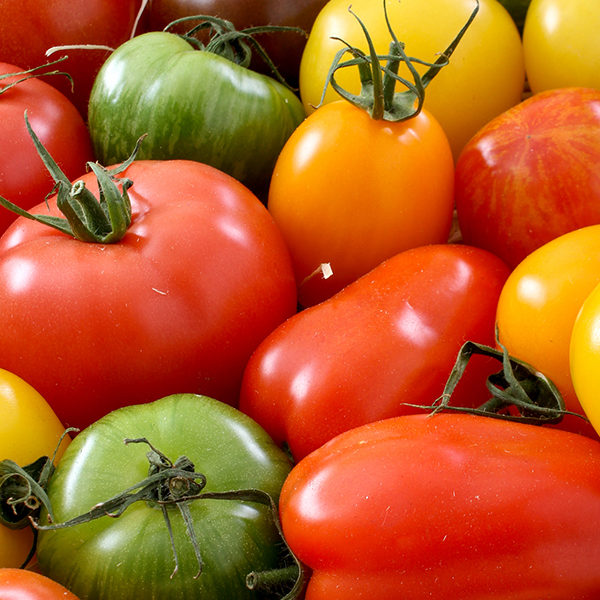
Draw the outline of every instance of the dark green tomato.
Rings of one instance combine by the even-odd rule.
[[[272,78],[244,68],[215,54],[196,50],[180,36],[163,32],[151,32],[137,37],[120,46],[109,58],[102,68],[93,86],[89,107],[89,127],[96,156],[101,164],[108,165],[123,161],[128,157],[140,136],[147,133],[138,157],[142,159],[188,159],[211,165],[236,178],[261,197],[265,197],[275,162],[286,140],[306,116],[298,97],[290,90]]]
[[[162,512],[155,502],[136,501],[117,518],[103,516],[96,520],[62,529],[40,532],[38,550],[39,567],[43,574],[67,587],[82,600],[181,600],[193,598],[209,598],[213,600],[233,600],[257,597],[244,585],[247,573],[275,568],[280,558],[281,542],[269,508],[256,502],[221,499],[198,499],[187,502],[204,565],[201,575],[196,578],[199,567],[182,515],[175,505],[168,508],[179,565],[178,571],[172,576],[175,562],[168,531]],[[203,396],[184,394],[170,396],[152,403],[121,408],[104,417],[80,433],[72,442],[73,450],[64,454],[47,488],[56,522],[65,522],[147,478],[149,465],[146,453],[151,449],[144,443],[124,444],[123,439],[145,437],[157,449],[173,461],[185,454],[194,464],[195,470],[206,476],[204,492],[227,491],[254,488],[269,493],[276,500],[292,464],[259,425],[232,407]]]

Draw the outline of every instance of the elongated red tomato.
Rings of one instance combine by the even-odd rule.
[[[498,258],[487,252],[461,245],[433,245],[410,250],[396,255],[330,299],[289,319],[264,340],[251,357],[244,374],[239,407],[261,424],[279,444],[287,443],[294,457],[300,459],[339,433],[366,423],[416,411],[404,403],[429,405],[441,395],[460,348],[468,340],[494,346],[494,325],[497,302],[509,270]],[[469,366],[453,397],[454,404],[480,405],[489,398],[483,376],[499,369],[481,356]]]
[[[305,600],[395,600],[399,598],[459,600],[597,600],[600,596],[600,539],[597,533],[600,522],[600,443],[577,434],[472,415],[441,414],[403,416],[360,427],[342,434],[298,463],[286,480],[279,502],[284,536],[295,554],[312,570]]]

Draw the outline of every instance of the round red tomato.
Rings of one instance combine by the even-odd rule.
[[[458,220],[465,243],[487,249],[502,258],[510,267],[514,267],[533,251],[556,237],[579,228],[600,223],[600,91],[583,88],[564,88],[537,94],[501,115],[482,128],[465,147],[457,163],[455,191]]]
[[[7,87],[26,76],[2,77],[9,74],[23,72],[20,67],[0,62],[0,117],[2,124],[0,131],[0,195],[26,210],[37,204],[52,190],[54,183],[37,151],[27,130],[24,115],[27,110],[29,121],[39,138],[69,179],[73,179],[85,173],[86,162],[94,160],[90,138],[85,122],[71,101],[47,82],[54,77],[64,77],[57,74],[44,80],[32,77],[11,87]],[[0,207],[0,235],[16,217],[13,213]]]
[[[177,392],[201,393],[231,404],[237,404],[243,370],[253,350],[277,326],[296,311],[296,291],[289,254],[281,236],[263,204],[242,184],[214,168],[192,161],[138,161],[121,174],[134,182],[128,191],[133,219],[122,240],[109,244],[85,242],[20,216],[0,239],[0,312],[3,316],[0,345],[3,366],[32,384],[44,397],[65,425],[84,427],[119,406],[146,402]],[[55,198],[34,208],[31,212],[58,215]],[[93,172],[79,179],[93,192],[97,191]]]
[[[51,579],[36,572],[21,569],[5,568],[0,570],[0,598],[3,600],[78,600],[78,598],[66,588]]]
[[[260,423],[279,444],[287,444],[295,459],[300,459],[343,431],[374,421],[417,411],[404,403],[431,405],[442,393],[461,346],[469,340],[488,345],[494,344],[496,302],[510,271],[498,258],[487,252],[462,245],[427,245],[396,255],[325,302],[305,310],[290,318],[264,340],[250,359],[244,374],[239,408]],[[498,364],[477,356],[468,367],[453,396],[453,404],[477,406],[489,399],[484,377],[500,369]]]

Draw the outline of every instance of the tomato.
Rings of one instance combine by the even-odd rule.
[[[570,345],[570,368],[574,389],[586,414],[596,431],[600,434],[600,411],[598,369],[600,362],[600,342],[598,333],[600,318],[600,290],[598,284],[584,301],[575,321],[571,334]]]
[[[339,101],[322,107],[301,124],[287,142],[276,164],[269,193],[268,208],[284,237],[291,254],[298,288],[298,299],[302,306],[311,306],[326,299],[395,254],[417,246],[446,242],[452,225],[454,166],[447,140],[439,124],[425,110],[413,119],[398,123],[372,119],[367,112],[344,101]],[[323,263],[329,263],[334,274],[328,278],[318,276],[305,280]]]
[[[231,20],[238,31],[246,28],[272,25],[301,28],[308,33],[318,13],[328,0],[150,0],[148,12],[148,27],[152,30],[162,30],[176,19],[196,15],[212,15]],[[268,34],[258,35],[256,39],[264,48],[284,79],[295,88],[298,84],[299,65],[306,42],[305,35],[289,32],[273,32]],[[262,58],[253,58],[252,69],[267,74],[272,73]],[[168,30],[177,33],[186,33],[195,23],[191,21]]]
[[[257,596],[244,586],[247,573],[278,567],[281,541],[268,506],[242,499],[199,499],[186,501],[185,507],[190,513],[204,565],[199,576],[199,565],[183,517],[172,502],[167,506],[179,565],[175,574],[174,552],[162,511],[158,509],[153,492],[149,498],[130,505],[118,518],[102,517],[94,521],[51,531],[39,531],[38,559],[41,572],[64,585],[81,598],[120,600],[179,599],[205,597],[235,600]],[[143,481],[149,474],[148,444],[123,444],[124,439],[146,438],[154,448],[170,460],[185,456],[193,463],[190,469],[206,477],[206,485],[199,492],[208,493],[256,489],[271,495],[276,502],[282,485],[291,467],[289,460],[258,425],[234,408],[209,398],[185,394],[167,397],[149,404],[126,407],[109,414],[78,435],[64,455],[48,485],[48,492],[57,524],[88,512],[91,507]],[[170,475],[164,484],[177,484]]]
[[[486,249],[496,254],[513,268],[533,251],[555,238],[579,228],[600,223],[600,147],[597,142],[600,131],[600,91],[581,88],[564,88],[537,94],[498,117],[481,129],[465,148],[456,166],[455,198],[459,226],[465,243]]]
[[[18,2],[11,0],[0,0],[0,61],[18,65],[26,69],[36,67],[47,62],[46,51],[57,46],[76,45],[100,45],[115,48],[126,41],[131,36],[142,0],[49,0],[42,2],[35,0],[25,0]],[[56,77],[47,81],[56,87],[74,103],[84,118],[87,114],[87,104],[94,79],[110,51],[103,49],[67,49],[51,55],[50,61],[64,55],[68,58],[61,67],[72,76],[74,83],[73,88],[66,78]]]
[[[197,51],[185,40],[177,35],[163,32],[152,32],[137,37],[123,45],[109,58],[99,73],[90,98],[89,125],[95,153],[102,164],[112,164],[126,159],[139,136],[149,133],[140,151],[139,157],[149,159],[190,159],[211,165],[233,176],[262,197],[266,191],[277,156],[290,134],[305,117],[301,103],[292,91],[273,79],[250,70],[209,51]]]
[[[497,315],[500,342],[506,347],[511,355],[530,364],[553,381],[563,396],[567,410],[580,414],[584,413],[573,387],[569,364],[569,348],[572,329],[583,302],[600,281],[600,225],[583,228],[559,237],[533,252],[516,267],[504,285],[498,304]],[[558,427],[598,438],[593,427],[578,417],[566,415]]]
[[[523,34],[523,49],[528,81],[531,89],[535,93],[555,88],[568,87],[588,87],[600,90],[600,75],[598,57],[600,53],[600,39],[597,33],[597,25],[600,20],[600,4],[595,0],[580,0],[576,2],[569,0],[532,0],[528,11]]]
[[[495,313],[500,292],[509,272],[502,262],[489,253],[462,245],[435,245],[418,248],[396,255],[327,301],[301,312],[287,320],[263,341],[249,360],[243,378],[239,408],[263,426],[277,443],[288,445],[295,459],[300,459],[339,433],[368,422],[414,412],[406,403],[429,405],[441,395],[460,348],[468,340],[493,346]],[[477,406],[489,398],[484,379],[491,371],[487,360],[474,361],[468,380],[461,381],[452,402]]]
[[[428,88],[425,107],[439,122],[447,134],[455,159],[471,136],[486,123],[520,101],[524,85],[524,71],[521,40],[516,27],[509,14],[496,0],[480,0],[480,9],[474,21],[447,65]],[[474,0],[403,0],[386,3],[390,21],[398,39],[405,43],[407,54],[425,61],[435,62],[467,20],[475,6]],[[303,55],[300,70],[300,93],[308,114],[319,104],[328,72],[336,52],[345,47],[339,39],[368,52],[361,28],[348,9],[348,0],[330,0],[316,18]],[[387,54],[390,39],[380,1],[371,0],[353,0],[352,10],[364,23],[371,34],[378,54]],[[359,76],[353,69],[346,69],[339,73],[338,80],[342,87],[355,93],[359,91]],[[325,103],[340,97],[330,87],[325,96]],[[423,74],[427,67],[415,65]],[[409,72],[402,68],[399,74],[407,76]]]
[[[56,415],[41,395],[30,385],[19,377],[0,368],[0,409],[2,416],[0,427],[0,460],[10,459],[22,466],[28,465],[43,456],[52,457],[59,444],[64,428]],[[0,524],[0,568],[9,567],[20,567],[25,560],[32,546],[33,538],[30,529],[12,530]],[[69,438],[65,438],[58,449],[57,458],[61,457],[69,442]],[[0,585],[0,597],[4,598],[2,594]]]
[[[0,597],[4,600],[78,600],[78,598],[61,585],[38,573],[21,569],[11,568],[0,568]]]
[[[27,132],[24,116],[26,110],[33,128],[40,132],[40,139],[69,178],[74,178],[84,174],[86,162],[94,159],[89,134],[83,119],[71,101],[48,83],[38,78],[28,79],[9,87],[27,75],[1,78],[12,73],[21,73],[22,69],[13,65],[0,63],[0,116],[2,120],[0,131],[0,194],[26,210],[37,204],[52,191],[54,183],[38,154]],[[0,235],[15,218],[14,214],[1,208],[0,215]],[[63,76],[55,75],[49,78]]]
[[[594,600],[600,594],[600,543],[596,526],[600,521],[600,443],[576,434],[472,415],[440,414],[396,417],[357,428],[340,435],[298,463],[285,482],[280,499],[281,522],[289,547],[312,571],[305,600],[396,600],[400,595],[415,600],[442,598],[449,600],[491,600],[547,598],[558,600]]]
[[[290,259],[284,241],[264,206],[246,187],[215,168],[192,161],[136,161],[121,174],[134,183],[128,190],[133,222],[116,243],[87,243],[20,216],[0,239],[0,314],[4,315],[0,336],[0,354],[4,366],[32,384],[47,400],[64,424],[82,428],[119,406],[154,400],[170,393],[184,392],[205,393],[230,404],[237,404],[243,370],[252,351],[277,326],[296,311],[296,291]],[[94,193],[97,189],[93,172],[79,179]],[[45,202],[31,210],[37,214],[49,214]],[[55,198],[49,200],[50,214],[59,216]]]
[[[507,10],[515,22],[520,32],[522,33],[526,16],[531,0],[498,0]]]

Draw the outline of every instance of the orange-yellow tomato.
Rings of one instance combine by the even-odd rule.
[[[495,0],[480,0],[479,11],[450,60],[427,88],[424,107],[439,121],[447,135],[456,159],[466,143],[482,126],[521,100],[524,84],[524,64],[521,38],[512,18],[503,6]],[[364,34],[355,17],[348,11],[350,4],[353,13],[363,21],[371,36],[378,54],[388,54],[390,35],[385,21],[382,0],[330,0],[317,16],[310,33],[300,66],[300,94],[308,113],[319,104],[329,69],[337,52],[345,47],[340,39],[368,53]],[[434,63],[464,26],[476,5],[475,0],[400,0],[386,3],[390,22],[398,40],[405,43],[407,55]],[[336,79],[342,87],[355,94],[360,91],[359,75],[354,67],[337,70]],[[330,86],[324,99],[326,103],[340,98]],[[402,67],[399,74],[411,80],[408,70]],[[422,75],[428,67],[414,63]]]
[[[52,456],[65,429],[43,397],[32,387],[21,378],[0,368],[0,413],[3,417],[0,421],[0,460],[11,459],[22,467],[43,456]],[[32,546],[32,535],[30,529],[12,530],[0,524],[0,567],[20,567]],[[58,460],[68,445],[69,439],[65,437],[57,454]]]
[[[407,121],[396,123],[372,119],[369,114],[344,100],[325,105],[308,117],[291,136],[278,159],[270,187],[268,208],[284,237],[291,254],[298,286],[298,302],[305,307],[321,302],[397,253],[414,247],[447,241],[452,222],[454,169],[452,155],[446,136],[437,121],[425,111]],[[311,276],[323,264],[329,264],[333,272],[331,277]]]
[[[547,376],[556,384],[564,399],[567,409],[580,414],[584,412],[573,385],[569,363],[569,351],[572,329],[578,314],[585,300],[600,281],[600,225],[588,227],[560,236],[532,253],[515,268],[506,282],[499,299],[497,314],[500,342],[505,345],[511,355],[528,363]],[[575,416],[566,416],[558,427],[596,437],[596,433],[590,424]]]

